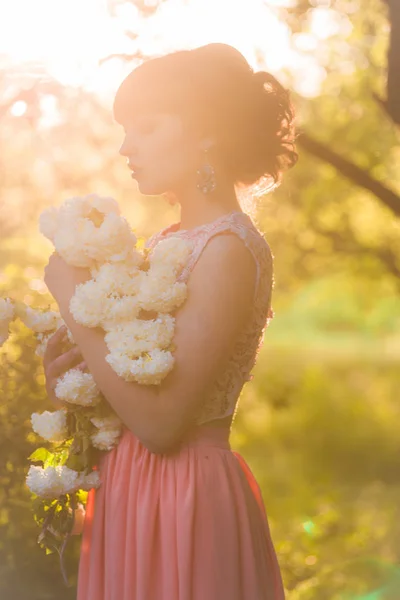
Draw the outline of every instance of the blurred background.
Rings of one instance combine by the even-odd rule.
[[[137,234],[146,237],[179,218],[178,208],[158,198],[141,197],[118,150],[124,135],[111,116],[112,97],[125,74],[145,58],[218,40],[236,46],[256,69],[270,70],[290,90],[297,110],[299,163],[284,178],[282,186],[262,199],[256,221],[268,240],[275,258],[274,312],[251,383],[244,387],[231,439],[232,447],[245,457],[261,486],[289,600],[398,600],[400,596],[400,224],[400,4],[395,0],[165,0],[0,0],[0,293],[37,307],[52,304],[42,278],[52,248],[37,230],[39,212],[72,196],[94,192],[115,197]],[[40,441],[31,431],[30,413],[52,408],[45,396],[43,371],[31,333],[15,322],[10,339],[0,351],[0,600],[73,600],[76,590],[64,588],[56,555],[46,556],[36,544],[37,532],[25,483],[29,455]],[[68,566],[72,584],[76,581],[79,538],[68,549]]]

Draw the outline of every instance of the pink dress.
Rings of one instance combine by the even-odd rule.
[[[260,489],[246,461],[229,447],[230,428],[228,416],[233,420],[243,384],[252,378],[251,371],[263,339],[264,331],[271,317],[272,255],[268,245],[247,214],[236,211],[198,228],[177,231],[179,223],[171,225],[151,237],[146,246],[150,248],[167,235],[179,235],[191,240],[193,248],[190,260],[180,278],[186,280],[208,240],[215,234],[234,233],[240,237],[254,256],[258,273],[254,293],[254,310],[251,318],[227,362],[226,368],[215,381],[196,418],[196,424],[176,450],[167,454],[153,454],[126,428],[119,445],[103,457],[99,466],[102,484],[98,491],[92,490],[89,494],[81,548],[77,600],[284,600],[284,591]]]

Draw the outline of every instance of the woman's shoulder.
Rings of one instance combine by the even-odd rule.
[[[188,230],[180,229],[180,222],[174,223],[169,225],[152,235],[146,242],[146,247],[151,249],[161,240],[171,236],[178,236],[193,242],[193,251],[192,251],[194,263],[210,239],[216,235],[230,232],[239,236],[252,253],[259,256],[264,263],[268,263],[272,262],[273,256],[269,245],[264,234],[249,215],[242,211],[236,211],[226,214],[210,222]]]
[[[272,251],[264,233],[260,227],[256,223],[247,213],[242,212],[231,215],[231,218],[217,224],[209,232],[211,236],[215,234],[232,232],[240,237],[244,243],[253,254],[258,257],[264,262],[270,263],[273,259]]]

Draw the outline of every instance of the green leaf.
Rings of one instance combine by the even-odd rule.
[[[88,492],[80,489],[81,490],[77,490],[76,495],[77,502],[79,502],[83,504],[84,505],[86,505],[88,494]]]
[[[60,465],[64,465],[68,458],[69,454],[69,448],[64,450],[59,454],[59,463]]]
[[[46,463],[52,455],[52,453],[47,449],[43,447],[37,449],[27,458],[33,462],[41,462]]]
[[[82,456],[80,455],[73,455],[71,454],[66,461],[65,464],[68,468],[78,471],[81,471],[84,465],[83,464]]]

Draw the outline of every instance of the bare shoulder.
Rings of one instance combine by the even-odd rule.
[[[171,435],[176,441],[191,423],[197,407],[207,393],[207,389],[223,367],[248,317],[251,308],[257,268],[253,257],[242,239],[232,232],[224,232],[209,239],[193,269],[188,281],[188,295],[186,301],[177,311],[174,344],[176,349],[174,353],[175,363],[174,368],[164,381],[163,388],[168,405]]]
[[[213,299],[217,304],[221,304],[230,297],[236,301],[236,309],[239,314],[246,306],[246,300],[251,301],[253,287],[256,274],[256,267],[254,259],[242,239],[234,233],[228,231],[211,237],[208,241],[192,272],[188,282],[189,292],[196,295],[199,303],[204,296],[204,301]]]

